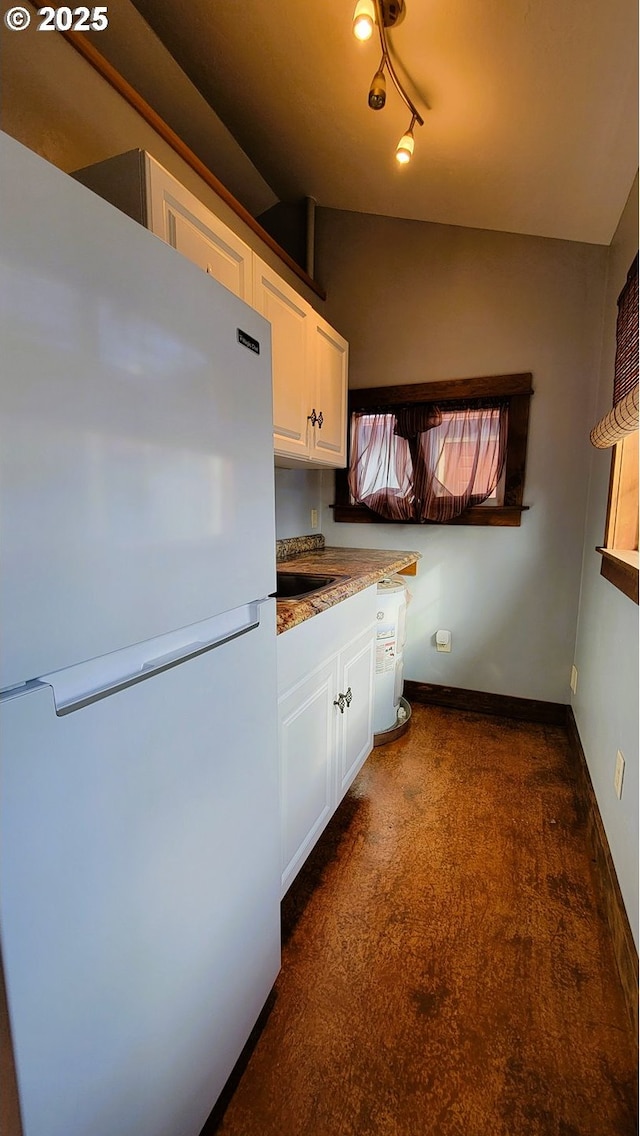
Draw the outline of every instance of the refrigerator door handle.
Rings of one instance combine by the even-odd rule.
[[[260,620],[257,618],[240,627],[206,641],[196,640],[168,653],[144,661],[134,673],[125,674],[102,685],[78,694],[75,697],[56,699],[55,681],[48,681],[55,676],[44,676],[37,684],[48,683],[53,689],[56,715],[60,717],[65,716],[115,694],[228,643],[260,627]]]

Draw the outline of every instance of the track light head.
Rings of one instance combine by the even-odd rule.
[[[376,20],[375,9],[373,0],[358,0],[354,13],[353,20],[353,34],[359,40],[364,42],[368,40],[372,37]]]
[[[414,143],[413,127],[416,119],[412,119],[409,129],[405,133],[401,138],[397,147],[395,157],[399,164],[404,165],[410,162],[413,155],[415,142]]]
[[[368,99],[368,103],[371,108],[378,111],[384,107],[386,100],[386,83],[382,66],[376,73],[373,78],[369,92]]]

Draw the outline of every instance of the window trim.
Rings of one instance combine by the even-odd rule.
[[[595,549],[602,556],[600,574],[635,603],[639,604],[638,530],[638,430],[633,428],[633,421],[638,422],[638,255],[637,251],[617,301],[613,395],[613,410],[599,422],[591,433],[592,443],[599,448],[605,448],[613,443],[603,546]],[[632,499],[629,509],[629,487]],[[630,451],[630,438],[635,439]]]
[[[436,382],[349,390],[348,407],[348,424],[354,411],[372,409],[377,410],[420,402],[452,401],[473,398],[504,398],[508,400],[509,410],[505,475],[504,504],[489,507],[473,505],[458,517],[446,522],[425,522],[432,524],[520,527],[522,512],[529,508],[523,501],[530,400],[533,393],[531,372],[514,374],[449,380]],[[335,522],[397,524],[410,524],[419,522],[386,520],[363,505],[354,505],[350,501],[347,469],[336,470],[334,516]]]
[[[602,557],[600,574],[631,600],[639,605],[639,582],[638,549],[623,547],[619,539],[631,535],[621,529],[618,513],[621,485],[629,459],[628,454],[626,463],[623,447],[626,439],[622,438],[613,448],[611,463],[605,530],[603,546],[597,546],[596,550]],[[634,451],[631,456],[631,463],[637,476],[637,456]]]

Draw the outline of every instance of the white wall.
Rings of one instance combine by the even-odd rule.
[[[590,480],[586,518],[581,593],[575,659],[578,675],[578,689],[572,700],[578,728],[635,939],[638,945],[638,606],[600,575],[600,557],[593,549],[603,541],[611,458],[611,452],[592,449],[590,457]],[[593,411],[594,422],[611,408],[615,351],[616,302],[638,247],[638,186],[637,178],[610,249],[599,381]],[[616,752],[620,748],[626,760],[622,800],[618,800],[613,787]]]
[[[519,528],[493,528],[335,524],[332,520],[333,476],[325,474],[322,526],[328,544],[415,549],[422,553],[410,612],[405,674],[410,679],[503,694],[567,703],[576,629],[589,461],[588,437],[597,378],[607,251],[601,247],[320,209],[317,216],[317,266],[328,295],[326,316],[350,341],[350,386],[360,387],[526,371],[534,372],[524,503],[531,505]],[[431,638],[438,627],[452,630],[452,654],[437,654]]]

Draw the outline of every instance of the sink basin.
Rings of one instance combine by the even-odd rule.
[[[277,588],[275,593],[276,599],[297,599],[320,591],[332,585],[339,577],[335,575],[308,574],[291,572],[277,572]]]

